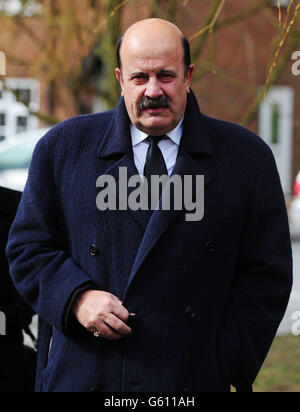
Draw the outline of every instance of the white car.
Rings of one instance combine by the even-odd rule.
[[[0,144],[0,186],[20,191],[24,190],[28,176],[28,171],[35,146],[38,142],[47,132],[50,128],[43,128],[24,132],[11,137],[6,141]]]

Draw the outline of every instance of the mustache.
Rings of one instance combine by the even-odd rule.
[[[151,108],[169,108],[171,104],[171,101],[169,97],[165,95],[162,95],[157,98],[153,99],[149,97],[145,96],[140,100],[139,105],[140,110],[150,109]]]

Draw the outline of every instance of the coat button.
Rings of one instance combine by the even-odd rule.
[[[89,249],[89,252],[92,257],[94,257],[98,256],[99,252],[98,248],[94,245],[91,245]]]
[[[208,241],[205,246],[206,246],[206,248],[209,253],[213,253],[215,249],[214,244],[212,241]]]
[[[196,315],[196,314],[193,310],[191,306],[188,306],[185,310],[185,314],[188,319],[194,319]]]

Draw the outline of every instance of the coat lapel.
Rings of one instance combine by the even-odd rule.
[[[189,96],[185,116],[183,132],[177,160],[172,175],[179,175],[183,180],[184,176],[191,175],[193,176],[200,175],[204,176],[204,187],[210,182],[211,178],[205,166],[202,165],[204,158],[211,157],[213,153],[211,144],[207,129],[202,116],[196,99],[192,91]],[[146,258],[162,235],[166,232],[171,223],[175,221],[176,217],[187,211],[183,207],[183,210],[163,210],[159,209],[153,212],[148,224],[131,272],[124,298],[136,274]],[[197,161],[193,159],[197,156]],[[161,207],[162,199],[159,203]]]
[[[134,162],[132,145],[130,131],[130,121],[126,109],[123,98],[121,98],[117,107],[111,123],[105,136],[97,150],[97,155],[98,157],[107,161],[107,165],[105,171],[101,172],[101,175],[108,175],[113,177],[116,182],[116,199],[118,205],[118,201],[121,187],[127,187],[128,181],[132,176],[139,176],[139,175]],[[144,210],[132,210],[127,207],[128,212],[136,219],[143,228],[145,230],[151,216],[151,212]],[[127,200],[129,196],[135,189],[134,187],[130,188],[127,188]]]

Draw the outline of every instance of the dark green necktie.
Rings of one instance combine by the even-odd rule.
[[[161,151],[158,145],[159,141],[167,137],[165,134],[161,136],[149,136],[148,139],[150,143],[147,153],[145,166],[144,169],[144,176],[148,179],[149,207],[151,204],[151,193],[154,193],[151,189],[151,176],[155,175],[157,176],[168,175],[168,171]],[[160,195],[161,197],[161,190]]]

